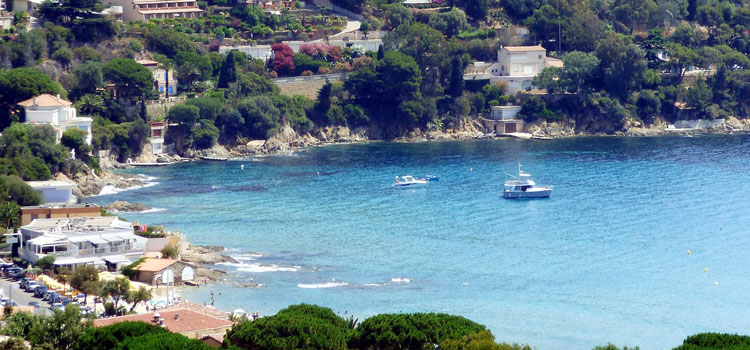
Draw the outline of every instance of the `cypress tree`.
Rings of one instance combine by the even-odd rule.
[[[145,99],[141,99],[140,108],[140,117],[144,120],[148,120],[147,115],[147,110],[145,102]]]
[[[227,55],[222,65],[219,77],[218,84],[218,88],[227,88],[230,83],[236,82],[237,78],[236,59],[235,61],[234,52],[230,51]]]
[[[697,11],[697,0],[689,0],[688,3],[688,14],[687,19],[690,21],[694,21],[696,17]]]
[[[462,96],[463,92],[464,83],[463,78],[463,71],[461,61],[458,57],[454,57],[453,61],[453,65],[451,73],[450,83],[449,88],[449,94],[454,98]]]
[[[379,45],[377,53],[377,59],[380,60],[384,57],[384,48],[382,44],[380,45]]]

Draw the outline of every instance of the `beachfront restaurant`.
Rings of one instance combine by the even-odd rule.
[[[115,270],[136,260],[143,256],[146,239],[135,235],[130,224],[115,217],[85,217],[81,218],[57,219],[35,219],[28,225],[21,227],[21,245],[20,254],[24,259],[33,262],[47,255],[55,256],[55,266],[66,266],[74,269],[78,266],[88,264],[111,270]]]

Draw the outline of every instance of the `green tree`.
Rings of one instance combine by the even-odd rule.
[[[389,6],[389,7],[386,13],[386,17],[389,25],[392,30],[398,27],[403,24],[410,25],[413,23],[414,19],[412,10],[397,2]]]
[[[173,333],[165,329],[158,326],[142,322],[121,322],[105,327],[89,327],[85,331],[79,338],[74,345],[71,350],[145,350],[149,349],[172,350],[208,350],[212,349],[199,340],[190,339],[182,335]]]
[[[39,318],[33,325],[30,330],[27,338],[35,348],[49,349],[70,349],[89,324],[82,322],[78,306],[73,304],[68,304],[63,311],[55,310],[52,316]]]
[[[197,122],[200,117],[200,108],[193,105],[184,104],[182,105],[177,105],[169,109],[167,116],[167,118],[170,122],[174,122],[184,126],[191,127]]]
[[[631,35],[633,32],[637,24],[645,22],[648,19],[650,14],[659,8],[653,0],[615,0],[613,6],[612,12],[617,20],[628,26],[629,26]]]
[[[680,44],[677,43],[670,46],[670,58],[669,65],[677,72],[678,78],[678,82],[681,83],[688,68],[700,62],[700,58],[696,52],[691,49]]]
[[[434,12],[429,18],[429,25],[443,33],[448,37],[452,37],[459,34],[463,30],[465,30],[470,27],[467,22],[464,12],[456,8],[454,8],[446,12]]]
[[[654,121],[655,117],[659,115],[661,106],[661,101],[658,96],[656,92],[652,90],[641,90],[637,99],[636,104],[638,110],[638,114],[643,121],[650,123]]]
[[[101,289],[102,295],[112,297],[114,300],[114,305],[118,306],[120,301],[122,300],[126,301],[130,296],[130,282],[128,278],[122,277],[118,277],[111,280],[107,280],[103,285]],[[73,283],[71,280],[71,286]]]
[[[20,223],[20,206],[16,203],[12,201],[2,201],[0,204],[0,227],[5,228],[10,228],[14,229],[18,227]],[[0,175],[0,181],[3,181],[3,177]],[[2,197],[7,199],[7,194]]]
[[[9,71],[0,71],[0,117],[0,129],[6,128],[13,121],[19,121],[17,116],[11,116],[10,110],[15,107],[17,103],[39,95],[44,93],[65,95],[64,91],[59,84],[55,82],[46,75],[36,70],[27,68],[16,68]]]
[[[127,98],[140,97],[146,96],[153,87],[153,77],[151,71],[147,68],[131,59],[121,58],[115,58],[103,66],[103,75],[106,80],[115,84],[118,94],[118,98],[123,97]]]
[[[490,0],[462,0],[462,2],[467,14],[476,20],[480,20],[484,19],[487,15],[490,7]]]
[[[232,329],[228,331],[225,340],[225,346],[231,346],[243,349],[257,349],[280,350],[305,349],[332,350],[348,350],[347,345],[353,334],[344,320],[329,309],[313,305],[300,304],[291,306],[281,310],[274,316],[264,317],[252,322],[246,321],[236,324]]]
[[[178,53],[182,52],[195,51],[195,46],[189,36],[174,29],[168,28],[151,27],[146,31],[145,36],[148,48],[165,55],[169,58],[175,57]]]
[[[9,176],[0,176],[0,181],[5,186],[6,191],[4,199],[15,203],[19,206],[30,206],[42,204],[42,194],[34,190],[19,177],[17,176],[11,175]]]
[[[589,85],[589,82],[600,61],[594,54],[574,51],[564,55],[562,59],[564,64],[561,76],[562,84],[568,92],[578,93],[586,90]]]
[[[101,96],[92,94],[85,94],[76,102],[75,106],[81,114],[88,115],[99,115],[103,114],[105,108],[105,104],[104,100]]]
[[[152,296],[152,291],[144,286],[140,286],[139,288],[131,293],[130,294],[127,301],[133,304],[129,312],[133,312],[136,307],[139,303],[144,302],[151,300]]]
[[[693,86],[688,89],[686,96],[686,102],[688,107],[692,107],[701,112],[705,110],[709,105],[713,97],[713,93],[710,87],[708,87],[704,79],[699,79]]]
[[[533,350],[528,344],[520,345],[522,344],[495,343],[494,335],[489,331],[481,331],[479,332],[470,334],[459,339],[446,339],[440,343],[439,348],[442,350]]]
[[[209,78],[212,72],[212,68],[210,60],[206,56],[190,51],[178,53],[175,58],[175,62],[177,67],[177,78],[184,83],[188,91],[193,91],[193,83],[196,81],[203,81]]]
[[[76,157],[80,159],[84,159],[91,152],[91,148],[86,142],[87,133],[84,131],[76,128],[72,128],[65,131],[61,138],[61,143],[65,146],[71,149],[75,150]]]
[[[35,266],[47,271],[52,271],[54,268],[55,255],[46,255],[45,256],[39,259],[35,262],[34,261],[34,266]]]
[[[77,268],[70,277],[69,284],[74,288],[85,293],[84,304],[89,295],[97,294],[101,288],[101,285],[99,277],[99,271],[92,265],[84,265]]]
[[[561,86],[560,75],[560,69],[556,67],[546,67],[539,74],[534,77],[532,82],[534,87],[547,90],[548,93],[554,93],[560,90]]]
[[[234,57],[234,51],[230,51],[227,55],[222,64],[220,73],[218,81],[218,88],[228,88],[230,83],[237,81],[237,76],[236,61]]]
[[[598,69],[598,73],[602,76],[605,90],[622,99],[626,98],[630,91],[639,88],[642,81],[644,72],[647,68],[647,62],[645,58],[645,53],[642,49],[627,41],[621,36],[615,33],[611,33],[597,43],[596,55],[600,62]]]
[[[453,66],[451,74],[450,85],[448,90],[450,95],[454,98],[462,96],[463,92],[464,85],[463,72],[463,65],[458,57],[453,58]]]
[[[279,110],[273,103],[269,97],[265,96],[255,96],[243,100],[238,104],[237,108],[245,122],[245,135],[257,139],[266,139],[276,132],[280,126],[281,115]]]
[[[428,313],[416,313],[412,314],[382,314],[371,317],[360,323],[358,329],[357,347],[361,349],[403,349],[416,350],[431,349],[448,339],[460,339],[464,336],[486,330],[484,326],[462,317],[444,314]]]
[[[87,94],[95,94],[97,88],[104,86],[104,78],[101,63],[91,61],[75,66],[73,73],[76,77],[77,83],[74,89],[75,96],[81,96]]]

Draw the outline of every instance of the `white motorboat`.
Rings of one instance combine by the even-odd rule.
[[[413,187],[426,185],[430,181],[426,179],[421,179],[415,178],[410,175],[400,176],[396,176],[393,186],[402,187]]]
[[[521,169],[521,165],[519,163],[518,168],[519,175],[517,177],[509,174],[508,175],[516,179],[505,181],[505,188],[503,192],[503,198],[509,199],[528,198],[549,198],[552,191],[552,187],[537,186],[533,180],[530,179],[531,175],[523,172]]]

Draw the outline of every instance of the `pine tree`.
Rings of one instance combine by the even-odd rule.
[[[226,57],[222,65],[219,77],[218,84],[218,88],[228,88],[229,83],[236,82],[237,76],[236,62],[234,56],[234,52],[230,51]]]
[[[449,88],[449,94],[454,98],[462,96],[463,92],[464,83],[463,78],[463,71],[461,61],[458,57],[454,57],[452,64],[453,64]]]

